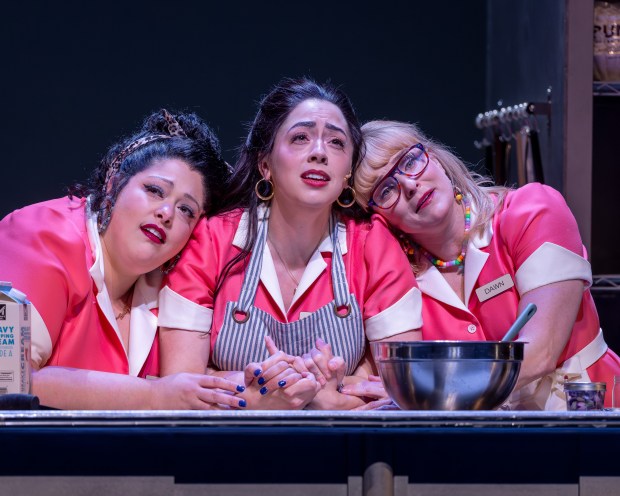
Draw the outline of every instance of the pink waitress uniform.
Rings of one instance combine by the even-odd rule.
[[[0,223],[0,279],[10,281],[15,288],[25,293],[32,304],[32,364],[37,369],[49,365],[127,374],[142,377],[159,374],[157,328],[156,306],[162,278],[161,271],[157,270],[139,278],[135,287],[131,312],[129,354],[124,347],[103,278],[104,272],[102,252],[95,216],[87,214],[87,203],[85,199],[64,197],[32,205],[15,211],[4,218]]]
[[[584,280],[583,298],[571,336],[559,359],[556,372],[514,393],[508,406],[517,409],[540,409],[553,410],[566,409],[563,387],[564,380],[599,381],[613,384],[613,376],[620,374],[620,358],[607,347],[603,338],[596,309],[589,289],[592,279],[590,264],[583,256],[584,252],[576,222],[560,193],[549,187],[534,182],[509,193],[501,209],[488,224],[481,235],[474,235],[469,241],[464,269],[465,305],[456,295],[434,266],[417,277],[423,296],[423,338],[431,340],[500,340],[516,318],[520,294],[554,282],[578,279]],[[611,395],[607,394],[605,404],[611,405]]]
[[[220,215],[198,225],[160,296],[160,326],[211,333],[211,358],[220,356],[216,363],[236,364],[239,369],[250,361],[266,359],[265,343],[257,337],[260,329],[282,343],[292,343],[298,338],[286,340],[286,332],[294,332],[312,348],[314,341],[305,334],[312,332],[328,341],[337,342],[340,336],[329,336],[332,329],[304,328],[304,319],[312,319],[340,299],[339,295],[354,294],[353,316],[360,319],[360,327],[353,323],[350,329],[359,329],[361,340],[353,331],[350,338],[341,339],[349,374],[358,362],[346,360],[347,355],[359,361],[365,346],[364,334],[370,340],[383,339],[421,326],[420,294],[405,257],[381,218],[375,217],[369,222],[359,222],[349,219],[342,219],[334,223],[334,229],[323,239],[306,268],[289,309],[285,310],[273,260],[266,241],[266,231],[260,229],[257,245],[262,255],[262,265],[251,262],[240,271],[240,263],[223,282],[215,298],[214,293],[218,278],[226,264],[239,252],[245,241],[247,230],[247,212],[237,211]],[[233,326],[226,319],[226,307],[228,302],[243,302],[242,288],[252,288],[251,316],[258,308],[263,325]],[[249,333],[237,338],[218,339],[224,327],[227,333]],[[269,214],[268,208],[260,208],[259,222]],[[279,323],[289,324],[284,326],[272,325],[271,318]],[[243,357],[242,362],[235,361],[236,353]]]

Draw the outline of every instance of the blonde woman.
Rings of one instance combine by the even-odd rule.
[[[362,126],[367,151],[354,179],[358,202],[366,210],[380,215],[389,223],[409,258],[423,296],[423,339],[499,341],[528,302],[536,304],[538,311],[522,330],[518,339],[525,342],[525,355],[516,389],[508,407],[519,409],[566,409],[562,385],[566,380],[611,382],[620,371],[620,358],[605,345],[593,299],[588,289],[592,280],[590,265],[586,259],[576,222],[561,194],[548,186],[532,183],[517,189],[491,185],[486,179],[472,172],[447,147],[426,137],[417,126],[405,122],[373,121]]]

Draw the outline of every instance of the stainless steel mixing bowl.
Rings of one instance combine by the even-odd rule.
[[[436,341],[417,341],[415,342],[379,342],[371,343],[373,355],[386,391],[391,398],[402,410],[491,410],[497,408],[508,398],[516,383],[523,358],[524,342]]]

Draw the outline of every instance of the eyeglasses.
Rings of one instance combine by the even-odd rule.
[[[401,185],[394,175],[401,174],[413,178],[417,178],[424,172],[428,165],[429,161],[429,157],[422,144],[418,143],[409,148],[389,171],[377,184],[371,192],[370,199],[367,204],[369,208],[374,207],[382,209],[388,209],[395,205],[399,199],[401,194]]]

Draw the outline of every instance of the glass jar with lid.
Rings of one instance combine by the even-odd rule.
[[[594,62],[594,79],[598,81],[620,81],[620,2],[616,1],[595,1],[594,8]]]
[[[602,410],[604,407],[604,403],[606,388],[606,383],[602,382],[567,382],[563,385],[566,397],[567,410],[574,411]]]

